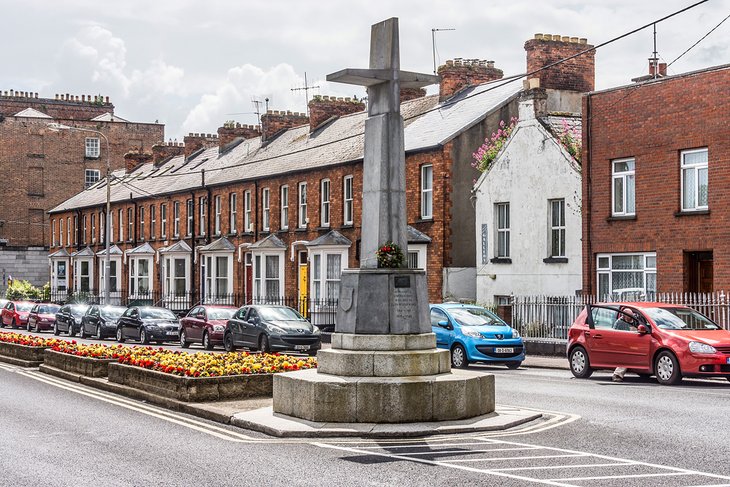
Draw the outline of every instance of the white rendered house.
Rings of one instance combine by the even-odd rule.
[[[579,115],[565,114],[547,114],[547,94],[545,90],[533,89],[522,93],[519,105],[519,120],[501,151],[475,184],[474,195],[476,214],[477,262],[477,302],[487,304],[507,304],[510,295],[574,295],[581,287],[581,165],[558,139],[564,126],[579,131],[581,120]]]

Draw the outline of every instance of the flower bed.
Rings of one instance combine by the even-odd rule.
[[[40,365],[44,360],[44,350],[61,341],[54,338],[45,338],[15,333],[0,332],[0,359],[17,365],[33,367]]]
[[[108,364],[115,362],[121,357],[131,354],[134,349],[122,345],[110,346],[101,344],[85,345],[79,344],[75,341],[60,341],[44,352],[44,367],[52,367],[67,372],[92,377],[106,377],[108,373]]]
[[[253,397],[271,397],[273,385],[272,376],[275,373],[316,367],[316,358],[300,359],[286,355],[270,354],[250,354],[245,352],[220,354],[204,353],[188,353],[148,347],[137,347],[128,355],[119,357],[119,362],[109,364],[109,381],[121,384],[165,397],[188,402],[215,401],[238,399]]]

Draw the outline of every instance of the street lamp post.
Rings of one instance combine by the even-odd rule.
[[[103,282],[104,286],[104,305],[110,305],[110,277],[111,263],[110,250],[111,232],[110,183],[111,170],[110,169],[110,154],[108,138],[101,132],[96,130],[70,126],[58,123],[49,123],[48,128],[53,131],[58,131],[65,130],[94,133],[100,136],[104,139],[106,148],[106,211],[105,234],[105,269]]]

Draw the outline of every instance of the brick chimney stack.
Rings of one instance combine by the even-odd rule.
[[[125,171],[127,174],[130,173],[140,166],[151,161],[153,158],[153,154],[147,152],[143,152],[139,150],[132,150],[124,154],[125,166]]]
[[[466,59],[456,58],[453,60],[447,60],[446,63],[438,68],[438,74],[441,78],[440,83],[439,99],[442,101],[450,97],[459,91],[467,87],[481,84],[503,78],[503,71],[494,67],[494,61],[487,61],[475,59]]]
[[[657,77],[667,77],[667,63],[658,63],[656,58],[649,58],[649,74],[652,78]]]
[[[406,101],[423,97],[427,94],[425,88],[402,88],[400,91],[400,102],[402,103]]]
[[[308,103],[309,111],[310,132],[315,130],[330,119],[339,117],[353,113],[360,112],[365,110],[365,104],[357,99],[345,98],[340,98],[325,96],[316,96]]]
[[[267,113],[261,116],[261,125],[263,141],[268,141],[281,131],[298,126],[309,124],[309,118],[306,114],[297,112],[269,110]]]
[[[218,134],[219,146],[221,150],[227,145],[240,138],[247,139],[255,138],[261,136],[261,128],[257,125],[243,125],[239,123],[235,123],[231,122],[223,125],[222,127],[218,128]]]
[[[583,92],[593,91],[595,83],[595,51],[589,51],[582,55],[531,76],[540,79],[540,88]],[[560,60],[579,53],[594,46],[587,44],[587,39],[575,37],[545,34],[535,34],[534,38],[526,41],[524,47],[527,53],[527,73],[532,72]]]
[[[216,134],[194,133],[190,133],[184,137],[184,154],[186,159],[190,157],[190,155],[202,148],[210,148],[218,145],[218,137]]]
[[[184,144],[171,140],[166,143],[162,141],[152,146],[153,163],[156,167],[162,162],[172,157],[180,155],[184,153]]]

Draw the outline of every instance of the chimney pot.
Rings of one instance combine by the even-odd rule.
[[[309,111],[309,116],[310,132],[315,130],[328,120],[334,117],[339,117],[365,110],[365,105],[361,102],[354,101],[350,98],[337,97],[325,95],[319,98],[311,100],[308,105]],[[299,117],[305,117],[305,114],[298,113],[294,114]]]
[[[534,39],[541,40],[543,39],[543,34],[541,33],[537,33],[534,35]]]
[[[573,43],[579,43],[579,38],[577,37],[570,37],[570,42]]]
[[[570,36],[562,36],[562,39],[561,37],[562,42],[570,42]]]
[[[465,61],[461,58],[454,58],[438,68],[438,75],[441,77],[439,86],[440,102],[450,97],[455,93],[466,87],[481,84],[503,78],[503,71],[495,67],[493,61],[485,61],[477,59],[470,59]]]

